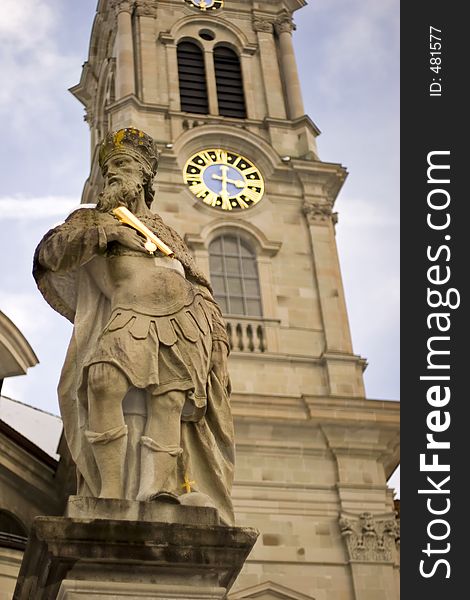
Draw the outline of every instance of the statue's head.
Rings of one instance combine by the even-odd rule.
[[[113,132],[109,132],[101,144],[99,155],[99,162],[105,182],[104,199],[108,195],[119,195],[119,190],[112,191],[106,188],[115,186],[122,188],[127,195],[134,193],[133,189],[140,188],[143,192],[146,205],[150,207],[154,199],[153,181],[157,171],[159,154],[155,141],[148,135],[135,127],[129,127]]]

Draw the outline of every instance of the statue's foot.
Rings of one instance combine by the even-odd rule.
[[[194,491],[189,493],[184,494],[179,497],[179,501],[181,505],[205,507],[216,508],[216,507],[212,499],[207,495],[203,493]]]
[[[152,495],[148,499],[148,501],[152,501],[169,503],[174,504],[180,504],[180,500],[177,495],[168,491],[162,490]]]

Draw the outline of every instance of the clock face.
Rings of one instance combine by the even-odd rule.
[[[190,190],[198,199],[212,207],[223,210],[239,210],[249,208],[261,200],[264,192],[264,181],[258,168],[250,161],[239,154],[222,149],[208,149],[199,152],[191,157],[187,162],[184,169],[184,179]]]
[[[211,10],[217,10],[223,6],[223,0],[185,0],[186,3],[192,5],[190,6],[196,7],[202,11]]]

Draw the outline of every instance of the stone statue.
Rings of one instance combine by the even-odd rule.
[[[152,137],[134,128],[127,128],[107,135],[100,149],[99,161],[104,180],[104,188],[95,205],[85,205],[71,214],[65,222],[47,233],[36,250],[33,271],[38,287],[49,304],[75,325],[60,379],[58,392],[66,439],[77,470],[77,494],[82,496],[209,505],[215,506],[226,523],[234,523],[230,496],[234,456],[233,427],[229,402],[230,384],[227,369],[228,341],[221,313],[212,295],[209,282],[198,268],[181,237],[150,209],[153,199],[153,181],[158,163],[158,152]],[[133,228],[119,221],[112,210],[123,206],[172,250],[174,256],[165,256],[161,251],[151,252],[145,238]]]

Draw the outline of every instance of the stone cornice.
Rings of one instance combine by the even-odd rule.
[[[342,165],[328,162],[297,159],[293,158],[291,164],[300,180],[304,189],[305,197],[316,201],[318,196],[326,198],[333,206],[337,196],[347,176],[347,171]],[[320,192],[313,190],[319,190]]]

